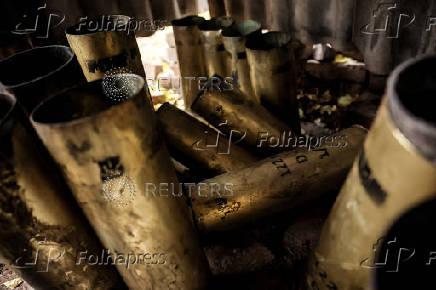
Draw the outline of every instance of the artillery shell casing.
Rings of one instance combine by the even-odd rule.
[[[422,203],[403,214],[395,221],[379,242],[379,247],[372,254],[368,261],[379,264],[370,280],[369,290],[398,289],[425,289],[434,283],[434,257],[435,253],[433,250],[436,243],[436,236],[433,230],[436,217],[436,199],[431,199]]]
[[[199,25],[200,33],[201,40],[204,53],[205,65],[206,65],[207,77],[212,76],[216,74],[225,77],[231,77],[231,68],[227,66],[231,64],[231,59],[228,54],[224,47],[222,39],[221,30],[222,27],[216,18],[211,20],[206,20]]]
[[[260,155],[263,155],[280,152],[283,148],[269,146],[265,143],[259,142],[260,136],[265,135],[269,138],[281,140],[284,135],[293,135],[291,129],[284,123],[273,116],[268,110],[252,99],[235,87],[231,90],[221,90],[211,87],[203,91],[196,99],[191,108],[210,123],[229,137],[232,133],[236,140],[240,139],[241,145]],[[209,83],[211,85],[212,78]]]
[[[165,103],[159,109],[157,113],[159,121],[162,126],[169,150],[171,155],[191,169],[199,172],[210,177],[227,172],[242,168],[256,161],[256,157],[249,153],[244,149],[235,144],[231,144],[227,138],[212,127],[208,126],[194,117],[172,105]]]
[[[261,104],[292,128],[294,132],[300,133],[297,99],[296,63],[289,33],[279,32],[268,32],[256,38],[251,39],[246,42],[246,49],[250,70],[251,82],[255,95],[259,99]]]
[[[94,19],[90,19],[71,26],[66,29],[66,36],[69,44],[77,56],[78,61],[88,82],[100,79],[106,76],[117,73],[133,73],[145,77],[145,71],[141,59],[141,55],[135,37],[134,31],[130,31],[130,17],[121,15],[114,15],[110,16],[102,16]]]
[[[261,34],[261,25],[257,22],[250,20],[246,21],[236,22],[222,30],[222,38],[225,49],[231,54],[232,62],[231,70],[233,79],[233,84],[238,86],[246,95],[254,100],[260,101],[256,97],[250,79],[250,70],[245,49],[245,43],[247,39],[256,37]]]
[[[436,77],[434,70],[436,59],[433,55],[424,58],[412,59],[399,66],[389,78],[386,97],[379,110],[375,121],[366,138],[363,149],[358,157],[340,193],[323,229],[319,244],[309,265],[309,270],[306,283],[309,287],[320,289],[366,289],[369,284],[369,277],[377,266],[366,262],[378,240],[383,237],[389,226],[402,214],[416,205],[434,197],[436,186],[436,124],[432,107]]]
[[[295,150],[277,155],[258,162],[246,168],[205,180],[191,190],[192,198],[192,205],[199,229],[207,231],[225,230],[236,227],[274,213],[297,207],[312,201],[340,187],[362,145],[366,132],[363,128],[357,127],[344,130],[329,137],[329,141],[322,140],[320,146],[308,151],[308,148]]]
[[[188,109],[199,92],[198,77],[208,77],[206,69],[204,53],[201,43],[200,31],[198,27],[204,20],[204,18],[196,16],[188,16],[180,19],[173,20],[172,23],[176,46],[177,53],[179,64],[182,81],[181,80],[183,95],[185,102],[185,107]]]
[[[57,173],[56,168],[44,150],[24,113],[15,102],[14,97],[7,93],[0,93],[0,255],[3,261],[19,272],[24,279],[34,288],[43,289],[92,289],[125,288],[121,278],[114,267],[110,265],[92,265],[85,261],[79,261],[78,257],[83,253],[87,255],[100,255],[103,249],[79,208],[72,198],[68,189]]]
[[[206,283],[207,269],[203,252],[198,242],[192,219],[191,212],[184,197],[171,195],[163,196],[148,191],[148,183],[160,188],[161,183],[172,184],[178,183],[173,165],[166,149],[150,99],[145,97],[147,88],[142,78],[132,74],[122,74],[74,88],[49,100],[36,109],[32,115],[32,123],[51,154],[61,167],[73,194],[105,246],[112,252],[127,255],[132,252],[136,257],[142,254],[158,255],[151,260],[145,260],[141,263],[131,264],[129,268],[122,264],[116,265],[128,286],[133,289],[150,288],[159,289],[166,288],[171,285],[178,289],[203,289]],[[108,81],[126,86],[120,91],[130,92],[126,101],[110,107],[102,90],[102,82]]]
[[[27,50],[13,55],[0,61],[0,80],[4,85],[6,89],[14,94],[18,101],[25,109],[29,113],[42,101],[55,94],[65,89],[85,81],[79,65],[78,64],[74,53],[69,47],[58,45],[51,45]]]

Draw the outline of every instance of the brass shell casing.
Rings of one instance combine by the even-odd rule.
[[[3,262],[11,265],[11,269],[17,270],[21,275],[34,288],[67,289],[91,289],[126,288],[114,266],[109,265],[91,265],[78,259],[83,252],[87,255],[101,256],[103,249],[93,231],[84,217],[80,209],[71,197],[70,192],[59,175],[54,164],[40,142],[27,119],[12,95],[2,92],[0,96],[0,231],[0,254]]]
[[[129,266],[117,264],[118,269],[128,286],[133,289],[151,288],[156,289],[167,288],[169,284],[178,289],[204,289],[208,272],[203,252],[198,242],[192,219],[192,214],[183,195],[157,195],[147,190],[148,183],[160,188],[160,183],[171,184],[179,184],[171,162],[150,100],[146,95],[147,86],[142,78],[132,74],[121,74],[102,81],[112,80],[115,84],[124,83],[129,94],[124,102],[111,106],[102,92],[101,81],[93,82],[81,87],[74,88],[50,100],[35,110],[32,115],[32,122],[42,140],[54,158],[61,167],[64,175],[73,193],[104,245],[113,253],[142,255],[143,261]]]
[[[240,144],[255,153],[262,155],[269,155],[282,151],[280,147],[259,146],[259,136],[263,134],[273,138],[280,139],[285,135],[293,135],[291,129],[284,123],[276,118],[262,106],[235,87],[231,90],[221,90],[211,87],[202,91],[196,99],[190,108],[229,137],[233,130],[234,135],[239,136]]]
[[[221,32],[222,27],[217,19],[210,20],[206,20],[199,25],[200,33],[201,40],[204,53],[205,64],[207,73],[207,78],[216,74],[220,76],[227,77],[231,77],[231,57],[225,49],[223,43]]]
[[[379,110],[375,121],[366,138],[363,150],[355,161],[352,169],[340,193],[323,229],[319,244],[309,265],[307,280],[307,286],[312,289],[368,289],[370,276],[377,267],[368,263],[368,259],[378,245],[379,239],[383,238],[390,225],[402,214],[421,203],[433,198],[436,190],[436,130],[434,114],[430,112],[436,77],[434,73],[435,56],[409,60],[397,68],[389,79],[386,97]]]
[[[130,17],[121,15],[114,15],[110,16],[103,16],[81,22],[66,29],[66,36],[69,44],[77,56],[78,61],[88,82],[100,79],[106,76],[118,73],[132,73],[145,77],[145,71],[141,59],[141,55],[135,37],[134,31],[130,31]]]
[[[198,79],[200,77],[208,78],[206,69],[204,53],[201,41],[200,31],[198,27],[204,20],[204,18],[196,16],[188,16],[180,19],[173,20],[172,23],[176,46],[177,53],[182,81],[181,81],[184,100],[185,100],[185,107],[188,109],[199,92]]]
[[[245,167],[258,160],[258,159],[244,149],[235,144],[231,144],[229,140],[215,129],[207,125],[194,117],[172,105],[166,103],[161,106],[157,112],[158,119],[163,129],[169,151],[172,157],[181,162],[192,170],[197,171],[206,178]]]
[[[236,22],[222,30],[222,37],[224,46],[228,53],[230,53],[232,58],[231,69],[233,80],[233,84],[239,88],[244,93],[253,100],[260,101],[255,95],[250,78],[250,69],[245,48],[245,42],[250,38],[254,38],[261,34],[261,27],[260,23],[250,20],[246,21]]]
[[[366,134],[366,130],[359,127],[344,130],[330,137],[328,147],[326,141],[321,141],[320,147],[299,149],[277,155],[258,162],[246,168],[225,174],[203,181],[197,186],[191,189],[192,205],[199,229],[206,231],[228,230],[271,214],[276,213],[303,205],[339,188],[346,177],[347,173],[360,149]],[[227,186],[226,190],[222,190]]]
[[[296,64],[290,34],[283,32],[268,32],[256,38],[251,39],[246,42],[246,49],[248,61],[250,68],[250,75],[251,82],[255,95],[262,105],[292,128],[294,132],[299,133],[300,129],[298,110],[298,106],[296,96],[297,95]]]

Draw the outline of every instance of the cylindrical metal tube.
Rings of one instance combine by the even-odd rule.
[[[199,25],[200,35],[204,53],[205,64],[207,73],[207,78],[216,74],[223,77],[230,77],[231,72],[231,68],[229,67],[231,59],[228,54],[224,47],[222,39],[221,30],[222,27],[217,19],[210,20],[206,20]]]
[[[0,61],[0,80],[8,91],[12,92],[29,114],[35,106],[45,99],[53,95],[58,93],[64,89],[85,81],[73,51],[69,47],[57,45],[40,47],[24,51],[13,55]]]
[[[372,250],[392,222],[408,209],[434,196],[436,185],[436,121],[432,107],[433,97],[436,91],[436,75],[434,69],[436,62],[436,57],[431,56],[425,58],[413,59],[399,66],[391,76],[388,82],[387,95],[378,112],[377,117],[365,141],[364,148],[355,162],[324,227],[318,247],[311,262],[307,282],[309,286],[320,289],[330,289],[333,285],[339,289],[365,289],[368,285],[369,274],[376,268],[364,263]]]
[[[435,227],[436,213],[436,199],[431,199],[408,211],[399,217],[379,241],[378,247],[374,251],[367,261],[369,265],[377,263],[378,265],[372,275],[369,290],[397,289],[425,289],[434,283],[435,255],[434,246],[436,243],[436,235],[434,231],[428,230]]]
[[[69,44],[77,56],[78,61],[86,78],[90,82],[117,73],[133,73],[145,77],[145,71],[141,59],[141,55],[135,37],[134,27],[128,16],[118,15],[104,16],[83,21],[66,29],[66,36]]]
[[[2,92],[0,96],[0,256],[14,268],[20,272],[23,278],[35,288],[66,289],[103,289],[123,287],[123,283],[115,268],[107,264],[89,264],[88,261],[79,260],[79,256],[89,256],[100,257],[104,251],[95,235],[76,204],[72,198],[68,189],[55,170],[55,165],[51,161],[24,114],[12,95]]]
[[[246,94],[254,100],[260,101],[255,96],[250,79],[250,70],[245,49],[245,44],[246,40],[252,37],[256,37],[261,34],[261,25],[257,22],[250,20],[246,21],[234,23],[230,26],[223,29],[222,32],[223,43],[225,48],[232,56],[232,65],[231,69],[233,80],[233,84],[239,88]]]
[[[336,134],[317,141],[313,148],[288,152],[271,157],[244,169],[225,174],[206,180],[191,188],[192,204],[194,212],[199,228],[206,231],[229,229],[260,218],[264,216],[302,205],[340,187],[345,177],[361,147],[367,130],[359,127],[344,130]]]
[[[210,86],[215,80],[211,79],[207,88],[197,97],[192,106],[192,110],[196,112],[210,123],[228,136],[235,136],[242,145],[261,155],[266,155],[280,151],[283,149],[278,146],[269,146],[268,142],[260,142],[261,137],[265,137],[269,140],[274,139],[280,140],[283,137],[293,135],[289,127],[284,123],[277,119],[265,108],[255,101],[250,99],[238,89],[234,86],[232,90],[220,90]]]
[[[280,119],[289,125],[296,134],[300,132],[298,109],[297,101],[296,97],[297,93],[296,66],[294,55],[294,51],[291,42],[291,37],[289,33],[279,32],[268,32],[258,37],[251,39],[246,42],[246,48],[248,61],[250,68],[250,76],[251,82],[255,95],[266,108]]]
[[[191,214],[183,194],[173,194],[150,191],[150,187],[161,188],[162,184],[178,186],[175,172],[158,127],[158,123],[150,99],[145,96],[143,78],[132,74],[121,74],[102,80],[111,84],[104,84],[100,81],[91,82],[84,86],[73,88],[49,100],[37,108],[32,115],[32,122],[39,135],[56,161],[60,165],[74,195],[105,246],[113,253],[120,253],[124,258],[128,255],[132,259],[130,265],[117,264],[118,269],[128,286],[134,289],[146,287],[159,289],[171,286],[180,289],[199,289],[205,287],[207,271],[202,250],[199,245],[193,225]],[[127,100],[114,106],[109,105],[102,85],[124,93]]]
[[[208,0],[209,12],[212,18],[213,17],[225,16],[226,14],[224,0]]]
[[[181,81],[184,100],[186,108],[190,107],[193,101],[199,92],[198,79],[200,77],[208,77],[207,75],[205,63],[204,52],[201,43],[200,31],[198,26],[204,21],[204,18],[196,16],[188,16],[180,19],[173,20],[172,23],[176,46],[177,53],[179,64],[182,81]]]
[[[158,110],[157,115],[164,132],[171,156],[181,162],[192,170],[198,171],[204,178],[212,177],[216,175],[242,168],[256,161],[258,159],[236,144],[231,144],[231,140],[228,139],[214,128],[208,126],[194,117],[170,104],[165,102]]]

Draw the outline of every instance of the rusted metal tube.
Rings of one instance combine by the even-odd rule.
[[[336,134],[317,141],[318,145],[308,151],[308,148],[295,150],[277,155],[261,161],[247,168],[218,176],[214,178],[205,180],[195,187],[191,188],[192,204],[199,229],[206,231],[226,230],[260,218],[275,213],[300,206],[340,187],[361,147],[367,130],[359,127],[344,130]],[[211,185],[206,187],[204,184]]]
[[[436,120],[431,106],[435,92],[436,75],[434,71],[436,57],[430,56],[423,58],[413,59],[399,66],[393,73],[388,82],[386,97],[379,110],[375,121],[365,141],[364,148],[355,162],[323,229],[319,245],[310,264],[307,280],[308,286],[320,289],[327,289],[333,287],[337,289],[364,289],[368,286],[370,273],[376,268],[365,263],[365,259],[369,256],[378,240],[383,237],[386,230],[400,215],[417,204],[434,197],[436,185]]]
[[[231,69],[229,65],[231,65],[231,58],[228,54],[224,47],[222,39],[221,30],[221,23],[227,23],[223,18],[221,22],[217,19],[213,19],[211,20],[205,20],[198,26],[200,30],[200,35],[204,53],[205,65],[206,65],[207,77],[212,76],[216,74],[225,77],[231,77]]]
[[[235,87],[231,90],[222,90],[212,87],[214,79],[211,79],[204,89],[197,97],[191,108],[202,117],[229,137],[233,135],[235,139],[240,139],[240,143],[254,152],[261,155],[266,155],[281,151],[282,148],[270,146],[265,143],[260,143],[260,137],[265,135],[269,138],[276,139],[280,139],[285,135],[289,136],[293,135],[289,127],[284,123],[274,117],[268,110],[252,99]]]
[[[225,48],[232,56],[232,66],[231,68],[233,80],[233,84],[239,88],[248,96],[255,100],[259,101],[255,96],[250,77],[250,70],[245,49],[245,43],[248,38],[256,37],[261,34],[261,25],[257,22],[250,20],[247,21],[239,22],[234,23],[230,26],[223,29],[222,32],[223,43]]]
[[[300,129],[298,111],[298,107],[296,97],[297,92],[296,67],[294,52],[291,41],[291,34],[282,32],[268,32],[258,37],[251,39],[246,42],[246,48],[248,61],[250,68],[250,76],[251,82],[255,95],[266,108],[280,119],[286,123],[292,128],[294,132],[299,133]]]
[[[121,74],[71,89],[51,99],[37,108],[32,115],[32,122],[42,140],[56,161],[60,165],[74,195],[103,243],[110,251],[126,255],[130,254],[141,260],[129,266],[117,264],[117,268],[130,288],[135,289],[146,287],[157,289],[166,288],[171,285],[179,289],[200,289],[205,287],[207,271],[203,252],[199,245],[193,225],[191,213],[183,195],[171,194],[157,196],[148,190],[149,184],[159,187],[161,183],[170,184],[178,184],[175,172],[158,127],[158,123],[150,99],[145,97],[144,86],[145,82],[141,77],[131,74]],[[107,99],[112,96],[103,90],[104,82],[113,82],[109,86],[117,92],[125,92],[125,101],[111,107]]]
[[[207,74],[203,49],[201,43],[200,31],[198,27],[204,20],[204,18],[196,16],[188,16],[180,19],[173,20],[172,23],[176,46],[177,53],[179,64],[182,81],[181,81],[184,100],[186,108],[190,107],[194,99],[199,92],[197,81],[197,78],[202,77],[207,77]]]
[[[115,268],[109,264],[104,265],[90,264],[77,259],[82,253],[101,257],[103,250],[96,237],[77,205],[71,197],[68,189],[55,170],[55,166],[51,161],[24,114],[12,95],[4,92],[0,94],[0,255],[3,261],[7,261],[14,269],[18,270],[24,279],[35,288],[66,289],[103,289],[125,287]]]
[[[145,77],[145,71],[141,59],[141,55],[135,38],[135,34],[131,26],[130,17],[122,15],[113,15],[111,16],[103,16],[93,19],[83,21],[66,29],[66,36],[69,44],[77,56],[78,61],[88,82],[100,79],[106,76],[118,73],[133,73]]]
[[[69,47],[56,45],[31,49],[13,55],[0,61],[0,80],[4,85],[7,90],[13,93],[23,107],[24,107],[29,114],[35,106],[45,99],[53,95],[58,93],[64,89],[85,81],[73,51]]]
[[[158,110],[157,115],[164,132],[170,153],[174,158],[193,170],[197,171],[205,178],[210,177],[247,166],[258,159],[244,149],[235,144],[231,144],[229,140],[214,128],[208,126],[194,117],[170,104],[165,102]]]

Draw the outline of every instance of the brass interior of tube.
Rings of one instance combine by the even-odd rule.
[[[70,48],[63,46],[53,45],[55,46],[49,46],[31,49],[26,51],[15,54],[1,61],[0,62],[0,79],[5,86],[11,88],[17,87],[27,83],[37,81],[54,73],[64,67],[74,59],[74,54]]]
[[[416,117],[434,125],[436,125],[436,116],[434,106],[436,98],[436,57],[428,58],[422,61],[418,61],[399,73],[395,86],[395,90],[398,96],[400,102],[410,113]]]
[[[71,88],[56,96],[48,100],[35,109],[32,117],[35,122],[44,123],[60,123],[75,120],[94,115],[106,110],[114,105],[119,103],[114,103],[108,96],[103,87],[103,83],[106,82],[112,83],[115,89],[125,86],[123,89],[127,96],[126,100],[135,96],[143,89],[144,83],[143,79],[137,75],[129,74],[120,74],[114,76],[108,77],[102,80],[95,81],[84,85]],[[127,86],[126,85],[126,80],[128,81]]]

